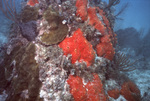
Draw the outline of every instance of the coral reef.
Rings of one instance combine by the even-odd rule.
[[[127,101],[141,101],[140,91],[136,85],[135,84],[135,83],[129,80],[122,82],[120,86],[119,85],[119,89],[117,85],[117,87],[112,87],[110,86],[114,86],[112,85],[107,84],[111,87],[107,88],[107,89],[111,89],[107,91],[107,92],[109,96],[110,97],[116,99],[118,99],[121,94]]]
[[[91,101],[107,101],[107,96],[106,96],[104,91],[102,82],[97,74],[94,74],[94,78],[92,82],[88,82],[86,86],[87,90],[88,89],[87,93],[88,95],[88,99],[86,100]]]
[[[23,47],[19,46],[14,49],[8,57],[7,55],[5,62],[4,60],[5,69],[6,67],[5,76],[9,82],[11,81],[10,87],[8,88],[10,92],[7,97],[6,101],[13,101],[21,99],[20,96],[22,92],[22,91],[27,90],[28,92],[28,99],[30,100],[34,100],[38,97],[38,93],[40,86],[39,76],[38,74],[39,70],[38,65],[34,59],[35,54],[34,53],[35,49],[35,45],[31,43],[26,46]],[[9,72],[13,71],[12,72],[12,73]]]
[[[116,3],[105,5],[104,1],[99,1],[99,6],[87,0],[29,0],[26,6],[22,8],[22,10],[19,15],[20,20],[16,22],[18,27],[13,26],[12,29],[15,36],[10,37],[10,41],[6,44],[5,49],[5,57],[0,66],[3,66],[3,71],[5,70],[5,88],[7,96],[6,101],[108,101],[114,99],[125,99],[129,101],[136,101],[140,100],[140,92],[136,85],[131,81],[117,69],[115,67],[114,62],[115,48],[117,41],[116,36],[113,30],[112,21],[107,15],[111,15],[107,11],[111,10],[110,7]],[[17,31],[13,29],[18,28]]]
[[[85,21],[87,20],[87,6],[88,0],[77,0],[76,2],[77,12],[76,10],[76,15],[81,17],[82,20]]]
[[[140,101],[141,100],[140,95],[140,91],[134,83],[130,81],[128,81],[123,84],[122,85],[121,94],[129,101]]]
[[[79,3],[79,1],[77,0],[76,4],[77,10],[77,15],[80,15],[81,19],[85,21],[86,21],[88,17],[88,24],[92,26],[100,32],[102,36],[100,38],[100,42],[97,46],[97,52],[98,56],[103,56],[108,59],[111,60],[113,59],[115,53],[114,50],[113,46],[117,45],[116,44],[116,40],[115,35],[110,26],[109,21],[106,17],[105,12],[101,9],[97,7],[91,7],[87,8],[87,0],[81,0],[83,1]]]
[[[78,76],[74,76],[70,75],[67,81],[70,86],[70,91],[73,96],[75,101],[107,101],[107,97],[104,92],[103,87],[103,85],[98,75],[97,74],[93,74],[93,81],[90,81],[86,84],[84,84],[82,79],[79,77]]]
[[[114,90],[110,90],[107,92],[109,96],[115,99],[117,99],[119,97],[120,93],[121,92],[117,89],[112,89]]]
[[[20,16],[20,20],[25,23],[30,22],[28,21],[33,21],[37,20],[39,15],[38,8],[36,7],[25,6],[23,10],[21,12]]]
[[[27,3],[27,5],[34,6],[36,6],[34,5],[39,3],[39,1],[37,0],[29,0]]]
[[[36,62],[40,65],[39,69],[39,78],[42,83],[39,94],[40,98],[43,98],[44,101],[49,100],[53,101],[56,100],[67,100],[67,101],[71,99],[71,94],[69,92],[69,87],[67,83],[66,82],[67,75],[67,71],[65,71],[62,67],[67,64],[71,64],[67,57],[64,57],[62,51],[59,47],[55,45],[55,46],[46,47],[40,44],[36,44],[36,54],[35,58]]]
[[[97,50],[97,52],[98,56],[102,56],[110,60],[114,60],[113,59],[115,53],[113,47],[111,43],[107,43],[103,42],[105,43],[100,43],[96,46]]]
[[[63,18],[59,16],[58,12],[54,11],[50,6],[44,13],[44,18],[48,23],[47,28],[49,25],[49,27],[48,31],[43,33],[40,37],[39,39],[43,44],[48,45],[57,44],[57,43],[62,41],[66,36],[68,33],[68,28],[66,24],[63,24],[62,19]]]
[[[62,42],[59,44],[60,48],[62,48],[64,52],[64,56],[65,55],[71,54],[72,56],[72,63],[75,63],[77,61],[81,62],[84,61],[88,64],[86,65],[89,66],[94,62],[95,58],[95,52],[92,48],[92,45],[84,38],[83,33],[81,30],[82,29],[77,29],[74,33],[72,37],[68,38],[67,38]]]
[[[36,22],[34,20],[34,24],[33,21],[29,21],[25,23],[21,21],[19,14],[16,9],[17,9],[16,6],[16,1],[11,0],[9,5],[9,1],[5,0],[3,1],[1,0],[0,3],[0,4],[4,4],[4,5],[0,7],[0,9],[6,17],[15,23],[16,29],[15,29],[17,34],[18,31],[19,32],[21,33],[18,33],[19,35],[21,35],[29,41],[31,41],[35,40],[36,37],[38,33],[37,30]],[[17,2],[19,2],[18,0]]]
[[[75,101],[83,101],[87,100],[87,93],[86,95],[87,92],[83,85],[83,82],[81,78],[77,76],[70,75],[67,81],[67,82],[70,86],[70,92],[73,96]]]
[[[36,36],[37,38],[38,32],[36,28],[36,22],[34,21],[30,21],[26,23],[22,23],[20,27],[18,28],[20,28],[20,32],[24,38],[25,37],[28,41],[35,41]]]

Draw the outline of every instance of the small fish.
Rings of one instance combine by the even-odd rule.
[[[34,6],[34,5],[39,3],[39,1],[37,0],[29,0],[27,3],[27,5]]]

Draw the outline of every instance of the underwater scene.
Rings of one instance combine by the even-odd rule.
[[[0,0],[0,101],[150,101],[150,0]]]

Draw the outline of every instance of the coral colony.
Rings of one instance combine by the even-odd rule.
[[[118,0],[109,0],[108,4],[99,0],[99,2],[94,1],[90,0],[28,0],[20,12],[12,16],[15,9],[9,8],[11,6],[15,8],[14,1],[16,0],[1,0],[5,7],[2,9],[6,16],[7,17],[15,19],[14,23],[10,32],[11,33],[10,42],[7,43],[6,48],[5,57],[3,61],[1,66],[5,69],[5,75],[7,87],[6,88],[6,92],[7,96],[6,101],[141,101],[140,91],[134,83],[117,69],[119,65],[115,64],[116,63],[121,64],[115,61],[115,47],[117,43],[116,35],[113,30],[115,19],[111,10],[111,6],[113,6],[119,3]],[[20,22],[18,26],[16,20]],[[7,3],[9,1],[13,5]],[[35,35],[36,32],[39,35]]]

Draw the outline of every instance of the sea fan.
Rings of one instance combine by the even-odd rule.
[[[136,62],[137,61],[131,62],[129,58],[131,57],[125,55],[124,53],[118,52],[115,54],[114,61],[114,66],[113,64],[114,69],[118,69],[117,70],[126,72],[135,70],[136,69],[134,65]]]
[[[20,1],[16,0],[18,1],[14,0],[0,0],[0,9],[6,17],[15,23],[16,23],[20,30],[23,37],[25,37],[28,41],[32,41],[35,40],[36,35],[37,37],[36,25],[36,21],[30,21],[26,23],[21,23],[23,22],[18,19],[18,15],[16,11],[16,1],[17,3]]]
[[[15,0],[0,0],[0,9],[7,18],[17,23],[18,23],[17,18],[17,14],[16,9],[15,5],[16,6]]]

